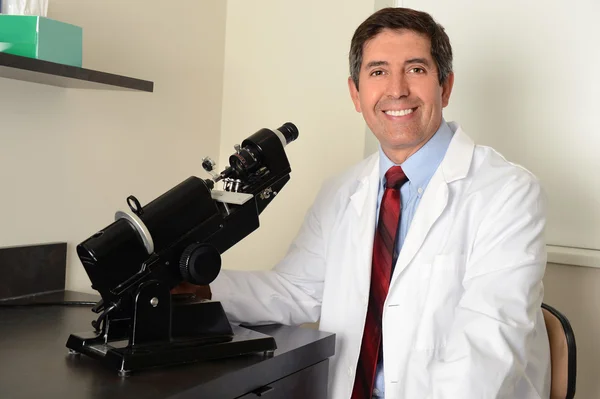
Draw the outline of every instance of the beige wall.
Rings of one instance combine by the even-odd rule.
[[[145,0],[51,0],[48,17],[82,26],[84,37],[84,67],[154,81],[155,93],[65,89],[4,79],[0,79],[0,117],[2,121],[0,132],[0,247],[67,240],[69,247],[67,286],[72,289],[89,291],[89,281],[74,252],[75,245],[112,221],[115,211],[126,207],[125,198],[133,193],[144,205],[190,175],[202,173],[201,160],[202,155],[218,156],[221,113],[226,2],[222,0],[179,0],[175,6],[166,2],[149,2]],[[170,6],[185,12],[167,12]]]
[[[233,151],[233,145],[263,127],[276,128],[286,121],[294,122],[300,131],[299,139],[287,147],[292,169],[291,180],[261,216],[261,228],[224,254],[222,267],[242,269],[271,268],[286,250],[324,179],[363,159],[365,122],[354,110],[347,90],[348,62],[347,58],[351,38],[355,29],[374,9],[373,0],[309,0],[301,2],[274,0],[251,1],[228,0],[221,147],[221,158],[224,162]]]
[[[600,380],[597,373],[600,368],[600,347],[599,343],[600,331],[600,319],[599,315],[600,307],[600,269],[594,268],[548,264],[544,281],[545,285],[545,302],[561,311],[569,320],[574,331],[577,345],[578,366],[577,375],[577,388],[576,399],[593,399],[600,398]]]

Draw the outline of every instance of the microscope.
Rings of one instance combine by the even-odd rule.
[[[171,295],[171,289],[184,281],[198,285],[209,285],[221,271],[221,254],[259,227],[259,216],[289,180],[291,169],[284,148],[298,137],[297,127],[289,122],[276,129],[261,129],[235,146],[235,152],[229,158],[229,166],[219,173],[214,170],[215,164],[209,157],[202,159],[202,166],[211,175],[210,180],[191,176],[144,206],[133,195],[127,198],[128,210],[116,212],[114,222],[79,244],[76,252],[95,290],[99,292],[101,299],[91,310],[99,316],[92,322],[93,330],[70,335],[66,344],[71,354],[83,354],[98,360],[123,376],[139,370],[248,354],[272,356],[277,346],[273,337],[230,323],[220,302]],[[215,188],[218,182],[223,189]]]

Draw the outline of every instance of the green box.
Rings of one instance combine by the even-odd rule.
[[[0,14],[0,52],[44,60],[78,67],[82,67],[82,28],[77,26],[43,17],[35,16]]]

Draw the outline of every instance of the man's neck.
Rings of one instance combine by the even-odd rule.
[[[382,149],[385,154],[394,164],[399,165],[403,164],[406,160],[419,151],[439,130],[444,119],[440,119],[437,127],[433,134],[419,143],[415,146],[408,147],[402,148],[386,148],[382,147]]]

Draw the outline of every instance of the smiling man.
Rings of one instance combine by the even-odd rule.
[[[379,151],[341,175],[325,183],[286,256],[271,271],[249,272],[224,270],[211,285],[213,299],[220,300],[232,320],[253,323],[298,324],[319,321],[322,330],[336,333],[336,353],[331,362],[329,396],[336,399],[382,397],[393,399],[474,399],[499,398],[540,399],[549,397],[550,369],[548,340],[541,308],[546,257],[544,240],[545,206],[537,179],[526,170],[507,161],[493,149],[476,145],[456,123],[446,123],[441,112],[449,102],[454,79],[451,46],[444,29],[425,13],[403,8],[386,8],[372,15],[358,27],[351,41],[349,90],[355,107],[380,143]]]
[[[402,163],[421,148],[437,132],[442,120],[442,108],[447,106],[452,89],[454,77],[453,73],[447,73],[441,79],[435,62],[432,56],[430,39],[425,35],[409,30],[395,30],[387,28],[363,44],[362,53],[362,65],[359,71],[352,71],[352,76],[348,79],[351,95],[357,111],[362,113],[365,120],[377,138],[386,155],[397,164]]]

